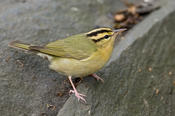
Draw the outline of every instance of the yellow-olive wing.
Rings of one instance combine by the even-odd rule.
[[[72,58],[77,59],[79,60],[84,59],[88,57],[97,50],[96,45],[94,42],[89,39],[88,40],[84,34],[78,34],[80,35],[75,35],[67,38],[65,39],[55,41],[50,43],[45,46],[39,47],[41,46],[31,46],[30,49],[33,50],[39,51],[39,52],[47,54],[54,56],[66,58]]]

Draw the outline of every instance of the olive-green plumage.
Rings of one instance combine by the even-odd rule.
[[[23,43],[19,41],[14,41],[10,43],[9,44],[10,47],[19,48],[30,51],[34,52],[38,55],[48,59],[50,62],[49,68],[54,70],[58,72],[68,76],[70,81],[73,88],[70,92],[74,93],[77,98],[82,100],[85,102],[87,101],[83,98],[85,95],[78,93],[71,79],[72,76],[77,77],[83,77],[91,74],[97,79],[102,81],[103,83],[103,79],[102,79],[95,74],[94,73],[103,67],[109,59],[111,55],[113,48],[115,39],[117,35],[121,32],[125,30],[126,29],[113,30],[109,28],[99,28],[91,31],[87,33],[78,34],[67,38],[58,40],[47,44],[47,45],[43,46],[39,46],[27,44]]]
[[[79,60],[89,57],[91,54],[97,50],[96,45],[90,40],[86,38],[85,37],[84,35],[80,34],[79,35],[75,35],[65,39],[54,41],[56,42],[52,42],[48,44],[44,47],[43,48],[31,47],[31,49],[38,50],[43,53],[49,54],[55,56],[66,58],[73,58]]]
[[[69,75],[73,76],[78,77],[86,76],[97,71],[104,66],[104,65],[109,59],[111,55],[113,48],[114,41],[116,37],[119,32],[115,33],[114,31],[109,28],[100,28],[91,31],[87,33],[84,33],[71,36],[67,38],[58,40],[47,44],[48,45],[42,46],[38,46],[26,44],[19,41],[14,41],[9,44],[9,46],[23,49],[35,52],[37,52],[40,56],[48,58],[50,62],[51,63],[49,67],[52,69],[65,75]]]

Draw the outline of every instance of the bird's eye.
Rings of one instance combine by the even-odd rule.
[[[105,35],[104,38],[107,39],[109,38],[109,35]]]

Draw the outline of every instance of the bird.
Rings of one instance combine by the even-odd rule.
[[[87,101],[85,99],[86,95],[79,93],[75,87],[75,86],[72,81],[72,78],[80,77],[84,77],[90,75],[99,80],[103,82],[105,81],[95,73],[102,68],[108,61],[109,60],[113,50],[114,46],[115,40],[120,33],[126,30],[127,29],[113,29],[106,27],[100,27],[102,28],[97,28],[92,30],[88,32],[78,34],[70,36],[66,38],[57,40],[49,43],[45,45],[35,45],[29,44],[16,40],[9,43],[8,46],[14,48],[18,48],[24,50],[30,51],[42,57],[47,59],[50,63],[49,68],[57,72],[66,76],[68,76],[68,78],[73,89],[74,90],[70,90],[70,93],[74,93],[78,100],[78,101],[81,100],[85,102]]]

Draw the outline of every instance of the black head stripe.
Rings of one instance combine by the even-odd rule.
[[[95,42],[95,43],[100,41],[104,39],[107,39],[105,36],[104,37],[97,39],[93,39],[91,40]],[[109,37],[113,36],[111,35],[107,36]]]
[[[100,33],[109,32],[113,32],[110,30],[97,30],[99,31],[92,32],[86,35],[89,37],[95,36],[99,34]]]

